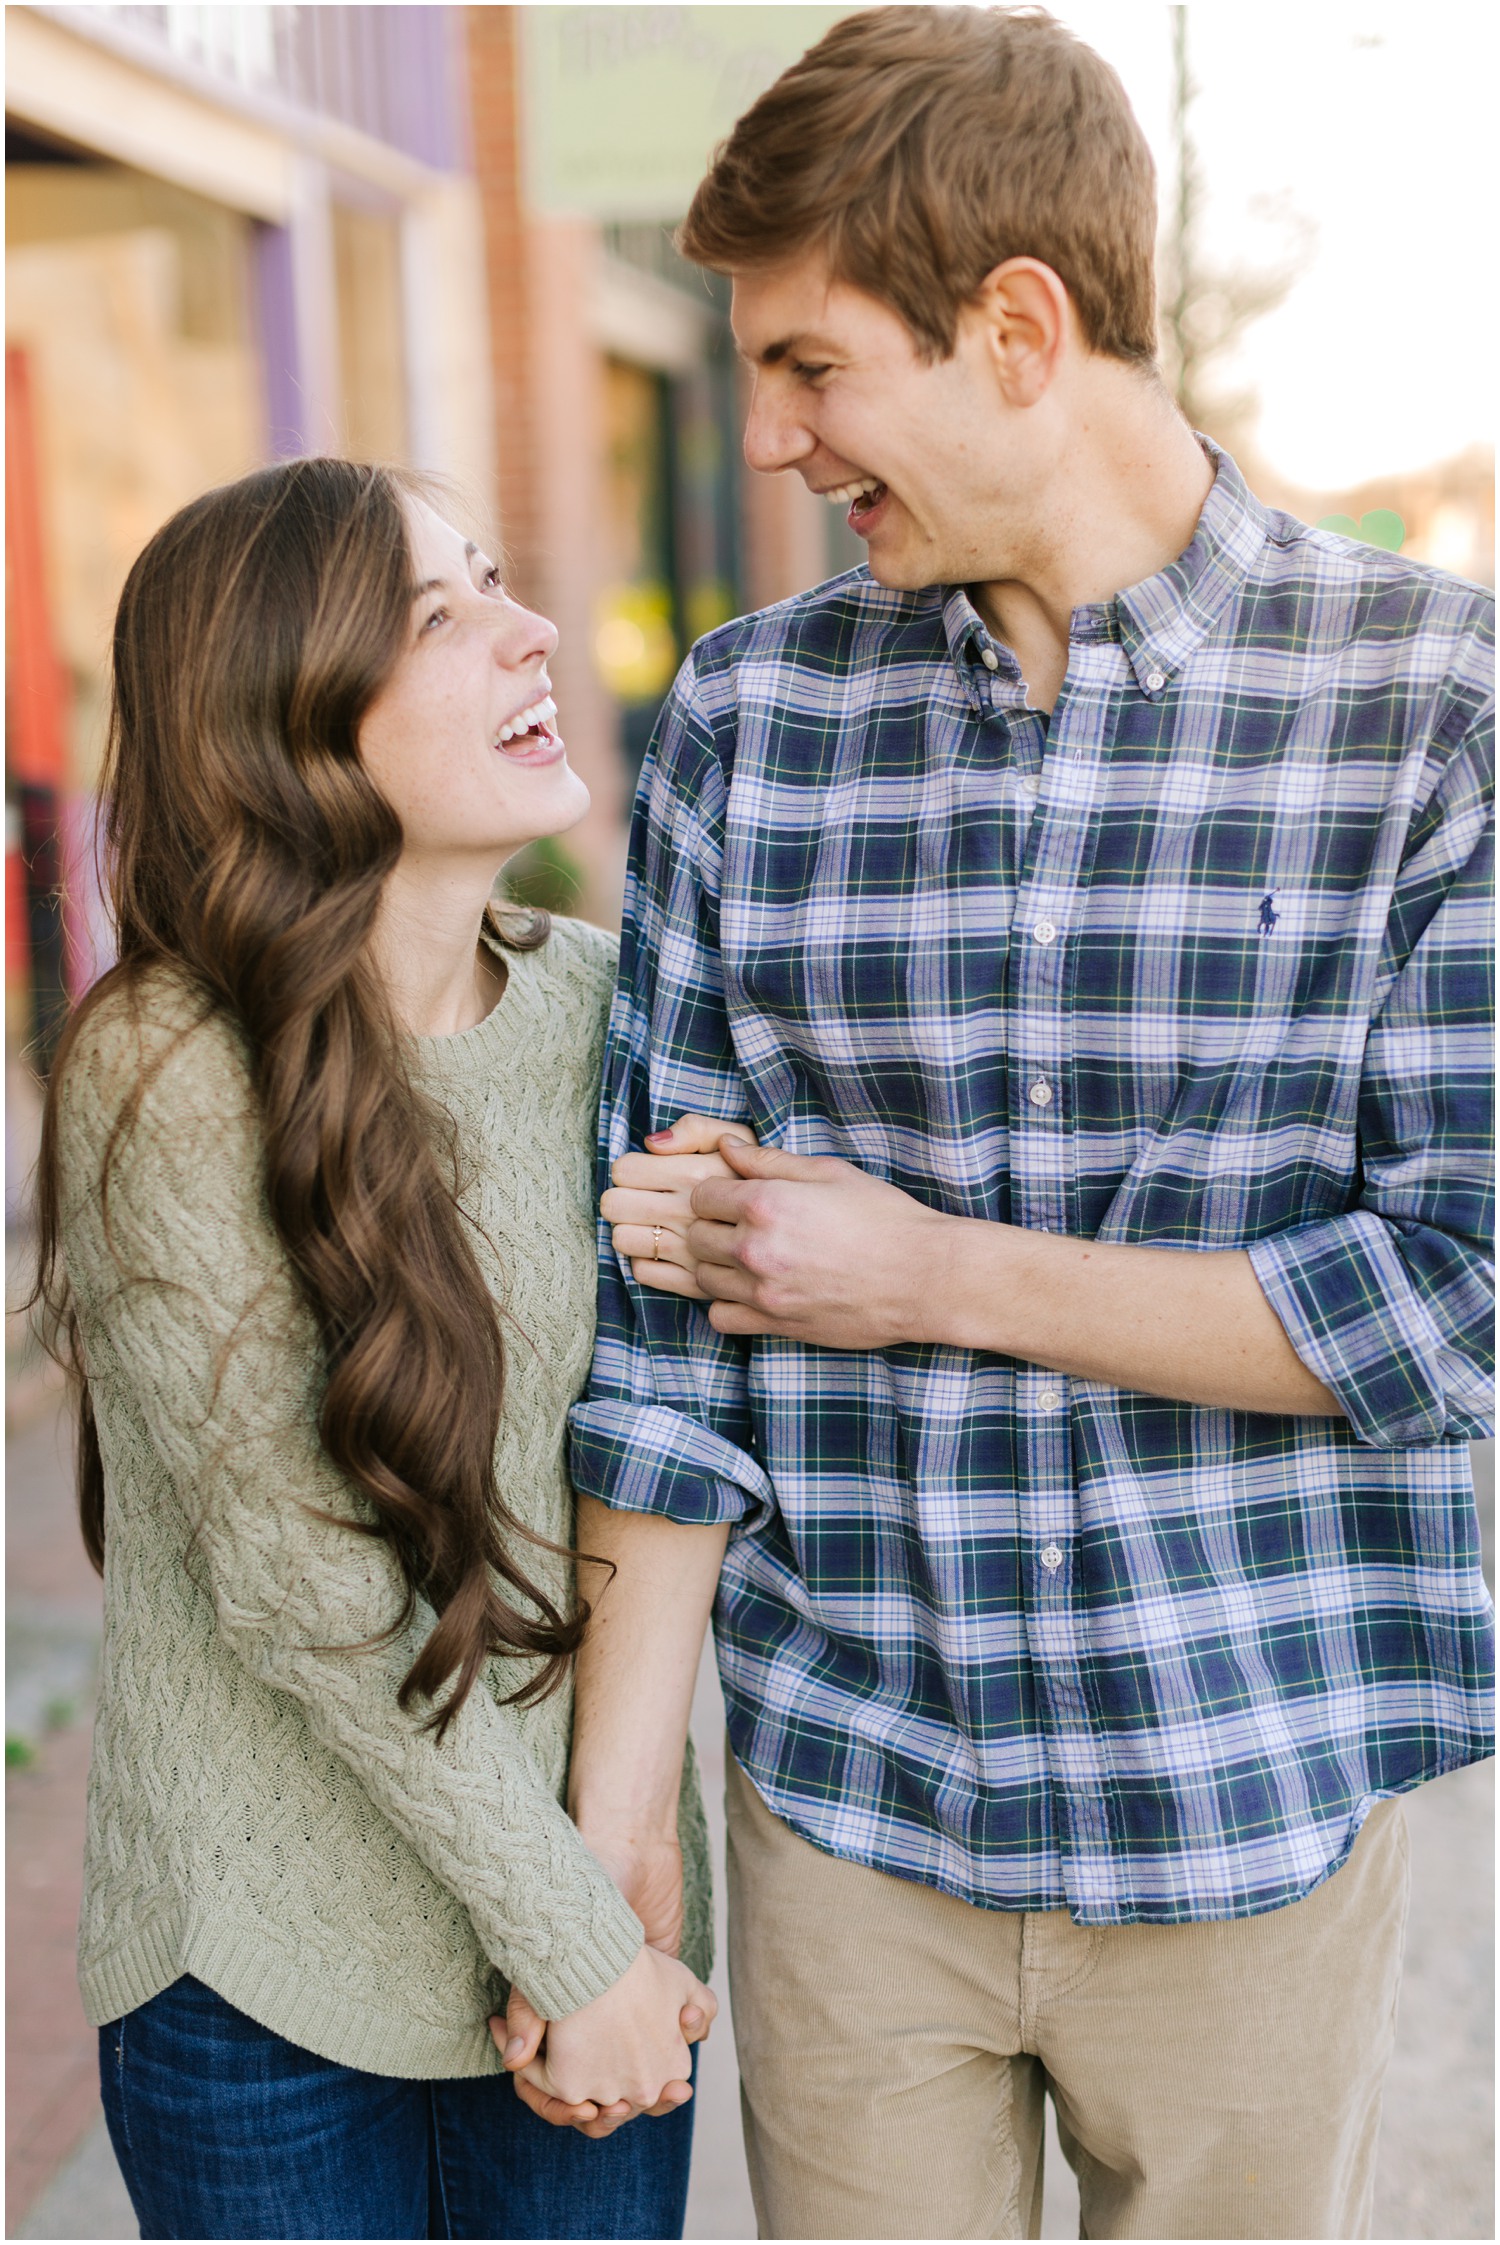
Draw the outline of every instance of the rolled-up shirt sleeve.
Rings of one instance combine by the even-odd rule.
[[[1352,1210],[1257,1243],[1250,1251],[1257,1277],[1303,1363],[1336,1395],[1361,1443],[1397,1449],[1493,1433],[1493,1333],[1492,1176],[1493,830],[1491,713],[1455,750],[1414,831],[1394,898],[1382,967],[1382,997],[1367,1043],[1359,1097],[1360,1193]]]
[[[605,1055],[599,1138],[599,1185],[606,1188],[612,1161],[687,1110],[752,1123],[730,1033],[718,949],[718,901],[726,779],[712,727],[700,705],[690,657],[666,706],[642,775],[636,809],[622,933],[621,963]],[[715,1333],[702,1305],[642,1287],[614,1251],[608,1226],[600,1222],[597,1340],[589,1388],[569,1416],[574,1487],[618,1509],[656,1512],[687,1524],[743,1520],[773,1501],[770,1480],[753,1453],[746,1342]]]

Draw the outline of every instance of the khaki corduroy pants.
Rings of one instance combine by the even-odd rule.
[[[762,2238],[780,2239],[995,2239],[1039,2236],[1045,2093],[1055,2098],[1061,2141],[1079,2179],[1084,2237],[1165,2239],[1352,2238],[1367,2236],[1383,2080],[1392,2045],[1408,1892],[1407,1830],[1399,1801],[1375,1804],[1344,1867],[1298,1903],[1255,1918],[1173,1926],[1078,1927],[1065,1912],[997,1913],[820,1852],[773,1816],[730,1756],[727,1781],[731,1984],[748,2160]]]

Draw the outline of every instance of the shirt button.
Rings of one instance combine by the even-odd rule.
[[[1045,945],[1053,942],[1056,938],[1058,931],[1055,925],[1046,919],[1035,924],[1032,930],[1033,937],[1037,942]]]
[[[1063,1552],[1054,1544],[1049,1544],[1040,1555],[1042,1565],[1049,1573],[1054,1572],[1061,1566],[1063,1559]]]
[[[1040,793],[1041,781],[1037,776],[1028,775],[1021,780],[1022,791],[1033,798]]]
[[[1050,1104],[1053,1096],[1052,1089],[1045,1079],[1038,1079],[1029,1087],[1028,1096],[1031,1103],[1039,1108],[1043,1108]]]
[[[1039,1408],[1045,1412],[1054,1412],[1060,1407],[1061,1397],[1059,1390],[1048,1388],[1041,1391],[1037,1399]]]
[[[1165,675],[1158,670],[1153,670],[1147,673],[1146,684],[1149,691],[1158,692],[1165,686],[1166,680]]]
[[[986,647],[981,650],[981,659],[984,666],[992,672],[997,670],[999,666],[999,659],[993,648]]]

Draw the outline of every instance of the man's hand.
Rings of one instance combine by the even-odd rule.
[[[581,1816],[578,1826],[592,1853],[605,1868],[641,1922],[649,1945],[674,1958],[680,1954],[684,1915],[682,1850],[676,1832],[658,1837],[611,1831]]]
[[[727,1335],[775,1334],[836,1349],[865,1350],[926,1338],[924,1311],[941,1285],[949,1218],[841,1159],[801,1157],[727,1140],[718,1150],[733,1179],[706,1179],[691,1189],[692,1221],[685,1236],[697,1283],[711,1302],[709,1321]]]
[[[1298,1358],[1243,1249],[1185,1252],[1083,1239],[940,1213],[841,1160],[799,1157],[727,1141],[719,1155],[736,1177],[695,1184],[686,1244],[715,1329],[735,1335],[773,1334],[829,1348],[865,1351],[915,1341],[985,1351],[1071,1375],[1213,1408],[1302,1415],[1342,1415],[1339,1401]]]

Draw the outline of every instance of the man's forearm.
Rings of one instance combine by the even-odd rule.
[[[926,1338],[1009,1355],[1054,1371],[1201,1405],[1270,1413],[1343,1416],[1341,1405],[1297,1356],[1257,1280],[1248,1254],[1238,1251],[1185,1252],[1098,1243],[965,1219],[952,1219],[941,1288],[928,1288],[920,1315]]]
[[[682,1763],[697,1667],[728,1535],[728,1525],[684,1526],[653,1515],[614,1510],[584,1495],[578,1500],[577,1536],[582,1586],[595,1609],[577,1664],[569,1806],[582,1832],[595,1843],[670,1839],[675,1833]],[[611,1562],[613,1577],[588,1560]]]
[[[932,1342],[1006,1355],[1072,1376],[1210,1407],[1281,1414],[1344,1416],[1338,1399],[1301,1363],[1243,1251],[1194,1251],[1115,1245],[948,1215],[844,1161],[727,1143],[720,1153],[735,1177],[694,1186],[686,1244],[715,1329],[737,1335],[772,1333],[835,1349],[885,1348],[904,1342]]]

